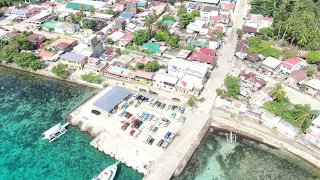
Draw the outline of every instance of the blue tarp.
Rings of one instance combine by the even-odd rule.
[[[127,13],[123,12],[125,13],[120,13],[120,16],[124,18],[132,18],[133,15],[131,13]]]
[[[137,2],[137,6],[141,7],[145,7],[147,4],[147,2]]]
[[[92,104],[95,106],[107,112],[110,112],[115,107],[119,104],[127,97],[130,95],[130,91],[127,90],[117,86],[114,87],[102,96],[96,101]]]

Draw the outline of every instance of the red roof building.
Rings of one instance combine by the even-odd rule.
[[[223,9],[234,10],[236,6],[234,3],[228,3],[223,5]]]
[[[200,51],[197,51],[195,52],[186,60],[190,61],[194,61],[210,64],[214,64],[216,60],[216,57],[207,55],[204,53]]]
[[[209,48],[201,47],[199,51],[209,56],[215,56],[216,54],[216,50],[211,49]]]
[[[290,68],[291,68],[300,63],[304,61],[302,58],[290,58],[282,62],[282,65],[287,67]]]
[[[213,23],[220,22],[220,15],[216,15],[218,16],[211,16],[209,20],[210,23]]]

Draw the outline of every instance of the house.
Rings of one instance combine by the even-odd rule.
[[[29,11],[25,9],[10,9],[12,10],[8,10],[7,13],[12,16],[15,16],[15,18],[22,19],[27,19],[30,15]]]
[[[276,115],[264,110],[262,110],[262,113],[260,117],[261,121],[265,124],[272,128],[276,127],[276,125],[280,122],[281,118],[280,116],[276,116]]]
[[[42,44],[43,46],[43,43],[47,40],[46,37],[42,36],[44,35],[36,34],[32,34],[28,36],[28,40],[35,46],[33,47],[39,48]]]
[[[87,11],[92,7],[94,6],[86,4],[85,4],[74,2],[69,2],[66,4],[66,8],[68,9],[79,10],[82,6],[86,12]]]
[[[120,12],[120,17],[127,19],[131,19],[133,16],[133,14],[129,12],[122,12],[121,14]]]
[[[216,56],[216,50],[208,48],[202,47],[201,47],[199,51],[203,53],[208,56]]]
[[[87,62],[88,58],[88,57],[82,55],[69,52],[67,52],[60,57],[62,59],[62,63],[68,65],[68,68],[73,69],[79,70],[83,70],[84,67]]]
[[[143,44],[142,43],[142,48],[150,51],[151,52],[155,53],[157,55],[162,55],[162,54],[165,50],[166,48],[165,47],[161,47],[160,44],[156,43],[148,42]]]
[[[282,73],[287,75],[296,70],[298,70],[307,63],[306,62],[306,61],[301,58],[290,58],[286,60],[281,63],[280,70]]]
[[[46,51],[40,51],[40,53],[38,55],[39,58],[46,61],[57,61],[57,60],[59,57],[59,55],[52,52]]]
[[[287,83],[295,85],[301,84],[302,81],[307,78],[307,74],[304,70],[300,69],[298,70],[296,70],[290,73],[287,79]]]
[[[306,83],[307,87],[307,93],[312,96],[313,96],[319,92],[320,90],[320,79],[312,79],[310,80]]]
[[[190,13],[194,10],[199,10],[199,5],[196,3],[189,2],[187,6],[187,12]]]
[[[234,12],[236,5],[237,4],[231,3],[226,3],[222,5],[222,9],[224,10],[228,10],[230,12]]]
[[[100,57],[99,57],[101,60],[110,62],[114,59],[119,57],[119,55],[117,55],[116,50],[112,48],[108,47]]]
[[[120,18],[120,17],[116,19],[115,20],[115,26],[114,27],[120,30],[124,30],[126,25],[126,19],[124,18]]]
[[[158,72],[154,75],[153,80],[153,87],[159,88],[171,91],[173,92],[176,91],[175,85],[176,85],[179,79],[170,75],[165,73],[166,72]]]
[[[229,24],[229,23],[231,19],[231,15],[220,15],[219,21],[220,20],[219,22],[225,24]]]
[[[117,41],[125,35],[123,32],[117,31],[115,32],[110,35],[109,34],[109,38],[111,38],[113,42],[119,42]]]
[[[195,52],[186,60],[191,61],[195,61],[208,64],[213,65],[216,63],[216,58],[215,56],[211,56],[207,55],[204,53],[200,51],[197,51]]]
[[[276,129],[283,134],[290,138],[294,138],[299,132],[300,131],[299,128],[295,127],[291,124],[288,122],[284,120],[281,120],[280,122],[276,124]]]
[[[36,26],[34,27],[39,27],[44,23],[47,21],[51,20],[56,17],[55,16],[52,12],[44,10],[43,10],[38,14],[36,14],[36,15],[32,17],[27,19],[26,22],[32,26],[32,27]]]
[[[191,95],[195,95],[196,96],[200,94],[200,93],[203,89],[204,82],[204,78],[203,78],[188,74],[183,74],[185,75],[181,78],[179,80],[176,85],[176,90],[181,92],[182,93],[186,93]]]
[[[124,49],[127,44],[128,44],[133,40],[134,36],[133,34],[129,33],[125,35],[119,39],[119,44],[120,48]]]
[[[223,5],[227,3],[228,4],[234,1],[236,2],[236,0],[231,0],[233,1],[229,0],[220,0],[219,3]]]
[[[254,36],[259,34],[258,29],[253,27],[247,26],[243,26],[243,30],[242,28],[244,35],[244,36],[248,36],[249,37]]]
[[[245,115],[249,117],[254,119],[259,120],[262,114],[262,113],[260,109],[256,109],[248,108],[247,109],[245,113]]]
[[[130,62],[130,66],[131,64],[134,68],[135,67],[137,63],[141,63],[145,65],[146,64],[153,59],[149,58],[145,57],[147,58],[141,57],[136,57]]]
[[[220,0],[190,0],[193,2],[204,4],[217,5],[218,5]]]
[[[307,129],[305,133],[306,133],[305,138],[306,141],[310,142],[315,145],[319,148],[320,148],[320,116],[316,117],[312,122],[312,125]]]
[[[200,17],[203,18],[210,18],[211,16],[215,16],[219,15],[220,9],[218,6],[204,6],[200,11]]]
[[[258,91],[250,95],[250,97],[249,102],[250,106],[255,107],[263,107],[263,104],[267,102],[271,101],[274,99],[266,92],[262,91]]]
[[[136,28],[136,25],[132,23],[128,23],[125,28],[126,30],[132,33],[134,33]]]
[[[132,13],[133,14],[137,14],[138,13],[137,4],[136,2],[127,2],[126,5],[126,11]]]
[[[247,104],[243,102],[234,100],[231,105],[230,108],[234,111],[240,114],[244,114],[246,112],[247,108]]]
[[[248,72],[250,73],[244,73],[240,75],[240,77],[241,81],[247,84],[246,87],[249,87],[251,91],[257,91],[259,90],[266,85],[266,81],[262,78],[258,76],[254,73],[252,72]]]
[[[181,49],[178,53],[176,57],[178,58],[187,59],[191,53],[191,51],[187,50]]]
[[[215,101],[215,107],[221,107],[229,109],[227,108],[231,107],[232,103],[232,99],[231,99],[227,97],[221,96],[217,96],[216,100]]]
[[[107,69],[107,74],[109,74],[117,77],[124,78],[128,80],[133,80],[135,75],[134,71],[129,69],[113,65],[111,66]]]
[[[75,24],[66,22],[50,21],[49,22],[45,22],[45,23],[41,25],[43,29],[44,29],[50,32],[53,31],[59,33],[64,33],[73,34],[79,30],[80,30],[80,26],[79,24]]]
[[[263,15],[257,14],[249,14],[247,20],[245,24],[250,27],[257,28],[259,31],[259,29],[271,27],[273,22],[273,18],[271,17],[264,17]]]
[[[212,24],[219,23],[220,21],[220,15],[215,15],[217,16],[211,16],[209,19],[209,23]],[[211,34],[212,34],[212,33],[211,32]]]
[[[246,40],[240,40],[239,42],[238,40],[235,50],[235,54],[238,58],[242,60],[246,58],[245,57],[249,54],[249,42]]]
[[[100,62],[102,61],[98,58],[90,57],[88,58],[88,62],[85,66],[84,71],[90,73],[99,73],[103,71],[107,66],[108,64],[107,65],[106,61]]]
[[[82,42],[73,48],[74,52],[78,54],[82,54],[82,55],[90,57],[90,56],[94,57],[98,57],[102,54],[104,50],[103,46],[103,42],[98,38],[97,39],[97,35],[93,34],[85,38],[84,38]]]
[[[278,67],[279,67],[279,65],[283,62],[275,58],[271,57],[267,57],[262,63],[263,67],[267,68],[268,70],[272,72]]]
[[[248,62],[254,63],[260,60],[259,55],[258,54],[252,53],[249,52],[245,57],[245,60],[250,61]]]
[[[139,70],[135,71],[135,82],[139,84],[147,85],[148,86],[152,86],[152,81],[154,74],[153,72],[146,72],[142,70]]]
[[[56,40],[49,45],[47,47],[48,51],[49,50],[64,51],[65,52],[69,51],[75,46],[79,43],[78,42],[76,39],[66,38],[61,38],[57,40]]]

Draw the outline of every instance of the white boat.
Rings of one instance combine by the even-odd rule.
[[[59,123],[43,133],[44,136],[42,140],[44,140],[48,139],[50,143],[51,142],[53,141],[62,135],[67,132],[67,127],[71,124],[68,122],[63,125],[60,123]]]
[[[97,176],[92,179],[93,180],[113,180],[116,174],[117,170],[117,166],[120,161],[117,162],[117,163],[110,166],[105,169]]]

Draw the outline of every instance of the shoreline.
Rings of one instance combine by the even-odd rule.
[[[96,84],[88,83],[84,81],[71,78],[64,79],[60,78],[55,75],[50,71],[47,71],[44,69],[39,70],[35,71],[32,70],[27,68],[23,68],[14,64],[10,63],[10,64],[4,62],[0,62],[0,66],[7,67],[5,68],[10,68],[16,70],[22,71],[46,77],[56,79],[61,81],[65,81],[67,82],[76,84],[81,85],[92,88],[97,89],[103,89],[102,85],[100,84]]]

